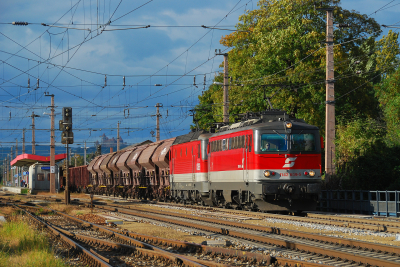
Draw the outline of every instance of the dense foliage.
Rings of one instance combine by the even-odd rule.
[[[387,134],[385,124],[386,123],[371,119],[364,119],[356,118],[350,123],[344,124],[340,124],[337,129],[336,142],[337,173],[336,178],[333,184],[333,188],[339,188],[359,190],[398,190],[400,186],[400,145],[392,145],[387,142]]]
[[[221,43],[228,48],[230,85],[229,90],[229,104],[230,122],[234,121],[239,113],[262,111],[268,107],[266,97],[270,98],[274,108],[282,109],[293,115],[319,127],[323,136],[325,129],[325,95],[326,55],[324,42],[326,34],[326,12],[314,7],[315,1],[307,0],[260,0],[257,9],[240,16],[236,31],[222,38]],[[362,183],[362,177],[370,166],[374,167],[372,180],[378,178],[382,166],[391,171],[399,167],[400,154],[396,154],[400,140],[400,133],[398,125],[400,116],[400,72],[397,68],[399,51],[398,34],[391,31],[385,36],[381,36],[381,27],[374,19],[356,12],[343,9],[339,6],[340,0],[320,1],[322,7],[333,6],[334,24],[349,24],[348,28],[334,27],[335,110],[338,118],[336,166],[338,170],[338,185],[349,188],[372,187],[373,183]],[[215,122],[222,122],[222,104],[223,90],[222,86],[212,84],[199,99],[195,118],[200,128],[207,129]],[[379,183],[380,190],[393,184],[392,177]],[[222,74],[214,78],[216,82],[223,82]],[[394,177],[395,171],[384,175]]]

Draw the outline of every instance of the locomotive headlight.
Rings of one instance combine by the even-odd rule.
[[[311,177],[314,177],[315,176],[315,172],[311,170],[309,173],[310,178]]]
[[[270,171],[266,170],[265,172],[264,170],[264,175],[265,177],[269,177],[271,175]]]
[[[285,126],[286,126],[287,129],[291,129],[292,127],[292,123],[290,122],[286,122]]]

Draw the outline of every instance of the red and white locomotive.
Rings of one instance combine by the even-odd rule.
[[[321,141],[318,128],[298,119],[291,118],[283,111],[271,110],[257,114],[246,120],[222,127],[215,133],[200,131],[153,143],[130,148],[126,150],[112,153],[118,158],[113,165],[106,155],[93,159],[88,168],[91,173],[92,191],[100,193],[119,193],[124,196],[196,203],[205,205],[271,211],[279,211],[288,210],[292,211],[315,210],[321,188]],[[115,184],[105,183],[112,180]],[[114,179],[103,179],[114,176]]]
[[[170,163],[171,198],[175,199],[227,207],[235,207],[268,211],[290,210],[294,211],[315,210],[321,185],[321,141],[317,127],[307,124],[303,120],[290,118],[284,111],[265,111],[259,117],[222,127],[214,134],[198,134],[194,133],[176,138],[175,143],[171,146]]]

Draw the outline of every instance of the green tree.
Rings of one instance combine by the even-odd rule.
[[[76,153],[74,153],[76,154],[72,157],[70,165],[76,166],[80,166],[84,165],[84,158],[80,155]]]
[[[400,145],[400,87],[400,68],[398,68],[397,71],[391,74],[378,85],[375,87],[377,96],[383,111],[385,121],[386,121],[388,132],[387,138],[389,143],[395,145]]]
[[[319,127],[324,134],[325,116],[325,44],[321,43],[326,37],[326,12],[314,9],[314,0],[261,0],[258,4],[259,8],[240,16],[236,31],[222,38],[221,43],[232,50],[228,51],[229,65],[229,74],[232,78],[229,94],[230,114],[237,114],[249,111],[257,112],[268,108],[263,94],[269,97],[274,95],[271,101],[274,107],[285,110],[289,113]],[[352,27],[345,29],[334,28],[335,49],[335,96],[338,100],[335,105],[337,114],[350,121],[357,113],[369,118],[376,118],[379,113],[379,105],[372,84],[380,82],[380,78],[388,69],[383,67],[395,61],[394,53],[387,53],[386,50],[394,51],[397,44],[393,42],[393,35],[389,40],[390,46],[385,41],[378,43],[374,40],[380,35],[380,25],[373,19],[353,11],[345,10],[338,6],[340,0],[322,1],[322,6],[334,6],[334,23],[347,23]],[[201,128],[207,129],[214,122],[222,122],[222,86],[213,85],[199,98],[200,104],[195,108],[203,112],[198,112],[196,117]],[[223,77],[217,76],[214,80],[221,82]],[[358,87],[357,93],[348,93]],[[243,87],[232,84],[243,83]],[[381,49],[382,53],[377,53],[377,49]],[[231,115],[230,122],[235,119]],[[270,85],[265,87],[260,85]]]
[[[334,182],[331,186],[337,189],[368,190],[397,190],[400,185],[400,146],[391,146],[386,143],[386,130],[385,123],[371,119],[357,118],[352,121],[345,124],[339,124],[336,133],[336,165],[337,173]]]
[[[96,154],[94,153],[90,153],[86,155],[86,159],[87,163],[90,163],[96,156]]]

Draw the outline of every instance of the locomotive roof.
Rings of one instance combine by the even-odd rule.
[[[173,141],[173,145],[181,144],[184,143],[189,142],[194,140],[198,140],[200,136],[201,135],[207,132],[203,131],[202,129],[201,131],[191,132],[185,135],[177,136],[174,142]]]
[[[217,136],[240,131],[260,129],[261,130],[284,130],[285,128],[284,123],[290,121],[293,125],[292,129],[295,130],[299,129],[302,130],[319,130],[319,128],[315,126],[308,124],[302,119],[291,118],[285,111],[277,110],[270,110],[259,113],[251,113],[247,114],[248,119],[243,121],[221,127],[217,133],[209,133],[203,130],[199,131],[191,132],[185,135],[178,136],[172,144],[175,145],[189,142],[195,140],[207,139],[213,136]]]
[[[298,129],[305,130],[318,130],[319,128],[315,126],[308,124],[302,119],[290,118],[286,112],[278,110],[271,110],[273,111],[268,111],[248,117],[252,118],[250,119],[221,127],[217,133],[212,136],[217,136],[235,132],[239,131],[260,129],[261,130],[284,130],[285,128],[284,123],[290,121],[293,125],[292,129],[294,130]]]

